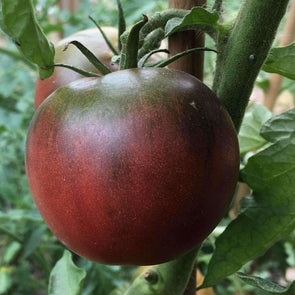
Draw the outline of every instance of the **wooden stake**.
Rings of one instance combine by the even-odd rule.
[[[60,0],[59,5],[61,9],[65,9],[70,11],[71,12],[75,12],[79,7],[79,0]]]
[[[173,34],[169,39],[169,49],[171,56],[191,48],[200,47],[204,47],[205,41],[204,35],[202,32],[194,31],[186,31]],[[172,63],[169,67],[170,68],[181,70],[191,74],[203,81],[204,52],[197,52],[186,56]],[[169,0],[169,8],[186,9],[190,9],[195,6],[200,6],[205,8],[207,0]]]

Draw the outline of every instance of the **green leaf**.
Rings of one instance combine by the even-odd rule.
[[[48,295],[58,295],[62,294],[73,295],[81,295],[83,283],[86,276],[86,272],[75,265],[72,260],[71,253],[65,249],[63,256],[56,264],[52,270],[49,280]]]
[[[261,133],[263,137],[275,143],[268,148],[250,158],[245,168],[242,172],[242,176],[256,193],[270,195],[268,202],[269,204],[272,200],[274,205],[285,205],[287,210],[289,211],[295,203],[294,193],[295,189],[295,183],[293,180],[295,176],[295,135],[294,131],[295,121],[295,107],[293,109],[269,120],[262,129]]]
[[[292,109],[283,113],[279,116],[277,116],[271,119],[263,126],[261,130],[261,134],[264,138],[270,142],[275,142],[279,140],[286,139],[290,139],[294,137],[294,132],[295,112],[295,108]]]
[[[285,47],[272,48],[264,64],[262,69],[267,72],[272,73],[277,73],[288,78],[295,80],[295,42]]]
[[[190,29],[199,29],[201,24],[203,30],[215,39],[217,31],[219,28],[218,20],[219,22],[219,15],[217,11],[212,12],[200,7],[195,7],[187,14],[182,18],[176,17],[169,20],[165,27],[165,32],[167,37],[174,33],[181,30]]]
[[[11,263],[13,259],[14,259],[21,249],[22,245],[18,242],[12,241],[14,242],[10,242],[7,246],[5,250],[5,252],[3,256],[3,261],[6,265],[7,264]]]
[[[42,224],[39,226],[31,232],[29,234],[27,238],[25,239],[22,251],[22,254],[23,258],[27,258],[29,256],[36,250],[40,243],[42,238],[43,233],[44,233],[47,228],[47,226],[43,224]]]
[[[260,135],[260,130],[262,126],[266,121],[272,117],[272,113],[268,109],[261,105],[252,104],[249,111],[245,114],[238,137],[239,141],[240,151],[242,154],[247,152],[256,150],[260,148],[266,144],[266,140]]]
[[[246,283],[250,285],[258,288],[262,290],[262,294],[271,295],[291,295],[295,294],[295,282],[292,283],[288,288],[284,287],[281,286],[271,281],[260,278],[261,277],[247,275],[243,273],[239,272],[235,274],[242,280]]]
[[[9,0],[1,0],[1,12],[0,21],[2,29],[10,36],[21,52],[29,61],[35,64],[39,67],[39,72],[41,79],[48,77],[53,73],[53,68],[48,68],[48,66],[52,65],[54,60],[54,47],[47,39],[35,16],[35,13],[32,0],[13,1]]]
[[[11,274],[10,274],[12,269],[7,267],[0,267],[0,294],[7,294],[6,292],[9,290],[12,284],[12,281]]]
[[[256,199],[262,199],[267,200],[270,196],[255,195],[255,199],[249,204],[252,204],[234,220],[229,225],[226,229],[216,240],[216,248],[210,261],[207,274],[202,287],[208,287],[216,284],[219,280],[223,279],[237,271],[246,263],[252,259],[262,255],[272,244],[294,229],[295,224],[294,215],[294,207],[289,209],[285,206],[276,207],[261,201],[259,203]]]
[[[12,209],[4,213],[0,211],[0,220],[1,222],[6,221],[12,221],[10,222],[19,221],[26,221],[28,220],[33,221],[42,222],[43,220],[39,213],[36,209],[31,210],[19,209]]]
[[[203,287],[215,284],[216,282],[237,271],[247,262],[263,254],[272,244],[288,235],[294,230],[295,224],[295,200],[294,196],[295,188],[295,182],[293,181],[295,177],[295,136],[294,129],[290,128],[285,131],[279,132],[267,133],[269,138],[275,143],[269,147],[251,157],[240,175],[246,181],[253,191],[251,202],[248,203],[248,207],[244,209],[236,219],[232,221],[226,229],[216,240],[216,249],[209,264]],[[283,121],[286,125],[290,124],[288,115],[283,114],[274,118],[267,122],[263,130],[279,130]],[[293,108],[289,113],[295,113]],[[293,127],[295,123],[293,119]]]

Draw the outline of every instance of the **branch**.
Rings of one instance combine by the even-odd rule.
[[[224,104],[231,116],[237,130],[239,130],[244,113],[255,81],[269,51],[277,30],[279,24],[285,13],[289,0],[283,0],[279,1],[275,0],[262,1],[252,0],[244,0],[237,18],[232,29],[224,32],[219,37],[218,46],[217,50],[222,53],[218,55],[214,81],[213,89],[217,95]]]

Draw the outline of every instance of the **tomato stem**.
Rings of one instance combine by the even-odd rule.
[[[279,24],[286,11],[289,0],[283,0],[279,1],[275,0],[264,1],[250,0],[244,0],[238,15],[232,27],[220,33],[218,40],[217,49],[220,54],[218,54],[214,80],[213,86],[213,90],[224,104],[232,118],[237,131],[239,130],[255,81],[260,70],[270,49],[276,33]],[[255,58],[249,58],[254,56]]]
[[[139,59],[151,51],[160,47],[161,43],[161,42],[165,37],[165,33],[163,29],[164,28],[158,28],[153,31],[145,38],[141,48],[139,49],[138,56]]]
[[[139,43],[139,47],[142,47],[145,39],[150,33],[159,28],[165,29],[165,26],[168,21],[172,18],[176,17],[183,18],[188,12],[189,14],[189,10],[175,9],[168,9],[164,11],[157,13],[153,16],[150,17],[148,22],[143,26],[140,32]]]

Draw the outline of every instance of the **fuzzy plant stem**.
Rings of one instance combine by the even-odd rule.
[[[266,0],[244,0],[241,7],[238,15],[232,28],[220,34],[218,42],[218,55],[215,76],[213,86],[213,90],[224,104],[228,111],[232,119],[237,130],[239,130],[249,98],[258,74],[266,58],[273,41],[280,22],[286,11],[289,0]]]
[[[190,276],[194,267],[195,261],[199,248],[197,248],[175,260],[152,267],[139,276],[133,283],[124,295],[182,295],[184,292],[190,279]]]

